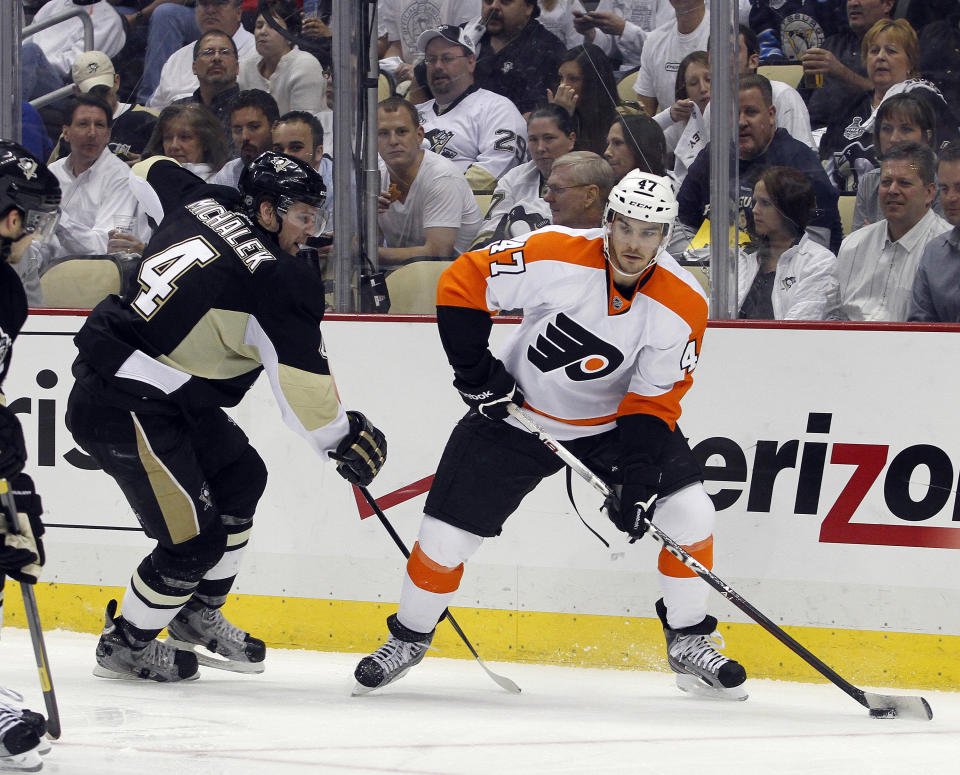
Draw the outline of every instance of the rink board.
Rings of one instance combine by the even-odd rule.
[[[960,468],[960,422],[946,400],[960,372],[954,355],[959,333],[947,330],[780,328],[724,324],[708,330],[694,387],[685,400],[681,426],[706,466],[707,487],[718,503],[716,571],[746,598],[845,674],[876,685],[960,686],[960,583],[956,571],[960,533],[957,479]],[[662,664],[662,634],[652,615],[657,547],[650,540],[629,546],[597,510],[600,498],[578,481],[573,486],[579,510],[612,545],[608,550],[580,525],[558,475],[542,484],[507,523],[502,538],[487,541],[469,565],[456,601],[458,618],[485,658],[622,666]],[[284,427],[266,381],[261,379],[233,414],[271,470],[230,615],[274,644],[365,652],[380,636],[400,588],[403,558],[385,532],[330,466],[321,463],[303,441]],[[83,316],[36,314],[18,341],[6,393],[24,423],[33,473],[46,508],[48,564],[38,593],[48,625],[91,631],[99,628],[106,599],[118,593],[149,546],[118,489],[77,450],[63,424],[75,333]],[[337,317],[323,323],[327,347],[344,404],[366,413],[389,437],[390,460],[371,488],[404,541],[413,543],[427,488],[450,427],[462,413],[432,320]],[[808,679],[813,673],[718,595],[710,607],[720,618],[732,652],[749,663],[752,674]],[[469,654],[442,630],[437,642],[450,657]],[[21,619],[13,592],[9,592],[7,622]],[[494,342],[501,343],[515,324],[495,325]]]

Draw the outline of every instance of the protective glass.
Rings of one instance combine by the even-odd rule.
[[[25,233],[34,235],[34,241],[43,242],[50,240],[53,236],[59,219],[59,210],[50,211],[28,210],[24,222]]]

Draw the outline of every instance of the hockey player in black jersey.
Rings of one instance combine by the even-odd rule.
[[[77,442],[116,480],[155,547],[133,573],[118,616],[116,601],[109,602],[94,673],[104,677],[175,681],[197,677],[198,662],[244,673],[264,670],[265,643],[232,625],[220,611],[234,580],[267,474],[263,461],[222,407],[235,406],[265,370],[285,421],[321,455],[338,461],[337,471],[351,483],[367,485],[386,459],[385,437],[361,413],[342,409],[327,361],[319,325],[323,316],[324,296],[319,266],[295,255],[316,229],[326,192],[319,174],[302,161],[268,150],[242,172],[238,190],[208,185],[167,158],[146,161],[144,175],[160,197],[166,216],[146,248],[137,276],[122,296],[110,296],[96,307],[75,339],[79,352],[73,367],[76,383],[68,402],[67,423]],[[165,626],[171,638],[163,643],[156,638]],[[216,656],[191,649],[198,644]]]
[[[0,478],[8,480],[16,504],[19,535],[7,531],[6,515],[0,517],[0,622],[2,618],[3,589],[6,576],[26,584],[35,584],[44,563],[42,508],[32,480],[23,470],[27,456],[22,429],[18,417],[6,406],[2,385],[10,365],[13,344],[27,316],[27,299],[20,279],[9,263],[18,263],[31,241],[49,239],[56,225],[61,192],[58,181],[45,165],[16,143],[0,140]],[[20,707],[21,696],[13,691],[0,686],[0,768],[36,771],[42,768],[41,752],[49,751],[49,744],[41,740],[45,732],[45,720],[42,715]]]

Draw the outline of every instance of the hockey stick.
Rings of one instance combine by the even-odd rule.
[[[651,521],[646,520],[647,530],[668,552],[692,570],[725,598],[835,685],[869,710],[871,716],[879,718],[907,718],[932,720],[932,709],[923,697],[884,695],[863,691],[846,680],[778,626],[711,571],[693,557]],[[508,407],[510,413],[516,420],[563,460],[571,469],[606,497],[611,494],[610,488],[567,449],[540,427],[514,403]]]
[[[510,679],[494,672],[488,668],[449,610],[445,609],[441,619],[446,618],[478,663],[492,680],[509,693],[519,694],[521,690],[519,686]],[[366,487],[358,485],[358,488],[390,536],[406,558],[409,559],[410,554],[406,546]]]
[[[20,587],[44,700],[47,712],[46,733],[49,738],[56,739],[60,738],[61,730],[58,706],[50,672],[39,613],[33,586],[27,583],[20,583]],[[0,477],[0,499],[6,519],[8,530],[15,534],[20,533],[17,519],[17,509],[13,494],[6,479]]]

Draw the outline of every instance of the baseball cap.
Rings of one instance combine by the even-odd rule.
[[[113,86],[115,78],[115,68],[109,57],[103,52],[92,50],[81,53],[74,61],[72,68],[72,77],[74,82],[81,91],[85,93],[95,86],[102,85]]]
[[[420,51],[425,51],[428,44],[435,38],[440,37],[450,42],[464,47],[472,54],[476,55],[476,44],[474,40],[466,30],[454,25],[441,25],[441,26],[423,31],[417,38],[417,46]]]

